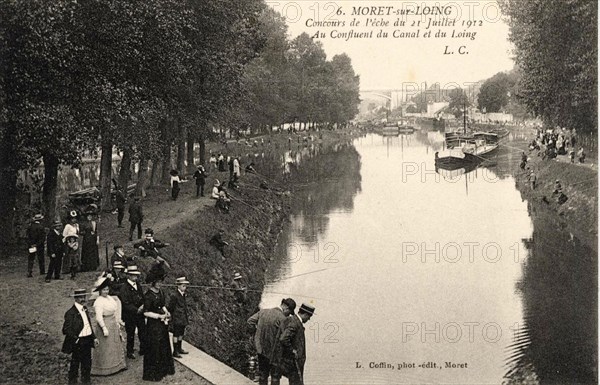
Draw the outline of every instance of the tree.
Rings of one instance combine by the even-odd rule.
[[[465,112],[467,107],[470,107],[471,104],[466,93],[463,89],[457,88],[450,91],[449,98],[449,104],[448,109],[458,118],[462,117]]]
[[[481,87],[478,97],[478,105],[480,110],[485,111],[489,113],[500,112],[502,108],[506,106],[509,102],[510,95],[515,83],[506,73],[500,72],[484,82]]]
[[[579,0],[548,1],[540,0],[500,0],[499,3],[510,27],[510,40],[515,44],[515,59],[522,72],[522,78],[519,85],[519,96],[530,112],[544,119],[547,124],[574,127],[581,131],[596,132],[597,126],[597,24],[597,1]]]

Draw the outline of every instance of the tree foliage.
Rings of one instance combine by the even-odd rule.
[[[573,127],[583,131],[596,131],[597,123],[597,14],[598,2],[586,0],[499,0],[503,12],[507,17],[510,28],[510,39],[515,45],[516,62],[522,71],[523,75],[519,85],[519,96],[530,111],[536,115],[542,117],[548,124]]]

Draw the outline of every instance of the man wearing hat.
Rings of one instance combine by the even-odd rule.
[[[248,324],[256,328],[254,340],[256,349],[258,354],[259,374],[259,385],[268,385],[268,379],[271,373],[271,363],[278,339],[280,327],[287,317],[294,313],[296,305],[295,301],[290,298],[284,298],[279,307],[268,309],[263,309],[256,313],[247,320]],[[276,379],[272,379],[272,384],[277,384],[280,377]]]
[[[246,287],[243,285],[242,280],[243,276],[239,273],[237,271],[234,275],[232,284],[234,297],[239,304],[244,303],[246,300]]]
[[[124,322],[127,335],[127,357],[131,359],[135,359],[134,350],[134,343],[135,331],[137,327],[140,346],[139,351],[140,356],[144,354],[145,342],[145,319],[143,313],[144,294],[141,285],[137,282],[141,273],[136,266],[129,266],[126,271],[127,279],[123,284],[119,293],[119,298],[122,303],[122,319]]]
[[[66,354],[71,354],[70,368],[68,374],[68,380],[69,384],[76,384],[79,374],[80,367],[81,369],[81,383],[90,383],[90,376],[92,361],[91,349],[99,344],[93,331],[91,320],[88,313],[86,305],[87,301],[87,293],[85,289],[78,289],[70,296],[74,297],[75,304],[65,313],[62,333],[66,336],[61,351]]]
[[[28,277],[32,277],[33,265],[37,255],[39,267],[40,275],[46,274],[45,273],[44,245],[46,236],[45,229],[41,222],[44,218],[42,214],[36,214],[33,218],[30,226],[27,230],[27,235],[29,243],[28,270]]]
[[[158,249],[163,248],[170,245],[169,243],[165,243],[159,240],[154,238],[154,232],[152,228],[147,228],[144,233],[145,233],[144,239],[135,243],[133,247],[140,250],[140,257],[151,257],[155,258],[159,257]]]
[[[136,196],[132,202],[129,207],[129,218],[130,224],[129,241],[132,241],[133,233],[134,230],[137,226],[138,239],[141,239],[142,235],[142,230],[143,212],[140,200],[140,198]]]
[[[196,181],[196,197],[202,196],[203,198],[204,194],[204,190],[205,180],[207,175],[205,170],[203,166],[199,165],[193,176]]]
[[[126,283],[127,279],[125,272],[125,268],[120,261],[115,261],[112,266],[112,272],[111,270],[112,279],[110,283],[110,288],[109,295],[114,296],[118,296],[120,292],[122,286]]]
[[[184,277],[180,277],[176,279],[177,291],[171,296],[167,306],[168,311],[171,313],[173,330],[173,357],[181,358],[181,354],[188,354],[188,352],[182,349],[182,344],[185,328],[189,324],[188,313],[186,289],[190,282]]]
[[[280,331],[279,343],[274,354],[274,361],[273,365],[277,368],[272,376],[280,378],[284,374],[289,380],[290,385],[303,385],[303,373],[306,356],[305,337],[303,324],[307,322],[314,314],[315,308],[309,305],[302,304],[297,314],[287,318],[282,324]],[[278,380],[274,384],[279,384]]]
[[[114,263],[118,261],[123,265],[121,266],[127,267],[128,263],[127,258],[124,251],[123,245],[117,244],[113,246],[114,252],[110,260],[111,266],[114,266]]]
[[[64,246],[62,242],[62,233],[61,235],[62,224],[59,220],[53,223],[52,229],[48,232],[46,240],[47,246],[47,254],[50,262],[49,263],[48,270],[45,281],[47,283],[51,281],[52,275],[54,275],[54,279],[58,280],[62,279],[60,275],[61,273]]]

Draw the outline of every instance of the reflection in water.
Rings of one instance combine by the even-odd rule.
[[[522,279],[517,285],[524,298],[524,319],[514,337],[514,342],[508,349],[508,361],[507,384],[533,383],[531,379],[537,378],[541,384],[572,384],[577,383],[588,384],[597,383],[597,261],[595,252],[565,231],[561,231],[554,213],[538,210],[530,204],[529,212],[534,222],[534,231],[532,237],[523,241],[527,252],[527,258]]]
[[[469,170],[446,177],[436,173],[431,145],[418,138],[406,140],[369,135],[354,142],[358,155],[345,148],[321,162],[306,162],[290,170],[301,176],[315,174],[319,180],[294,192],[291,221],[281,237],[273,268],[268,272],[261,307],[277,306],[284,292],[317,307],[317,315],[306,325],[307,347],[306,382],[324,385],[427,383],[465,384],[572,383],[596,379],[596,273],[594,253],[572,239],[542,213],[536,213],[523,201],[511,175],[500,166],[517,167],[518,154],[499,150],[498,166]],[[437,365],[435,370],[420,368],[396,370],[367,369],[370,362],[415,365],[431,362]],[[465,369],[437,369],[449,362],[469,364]],[[361,170],[340,176],[338,172],[350,162]],[[467,244],[475,245],[472,253]]]

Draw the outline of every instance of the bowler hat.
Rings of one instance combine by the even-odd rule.
[[[286,298],[282,300],[282,304],[286,305],[291,312],[293,313],[296,307],[296,302],[291,298]]]
[[[300,312],[308,314],[312,316],[315,312],[315,308],[309,305],[307,305],[303,303],[300,308],[299,311]]]
[[[154,232],[152,228],[146,228],[144,233],[147,234],[152,234],[153,236]]]
[[[123,245],[119,244],[115,244],[113,248],[115,251],[121,248],[123,248]]]
[[[80,297],[89,295],[89,293],[87,293],[86,289],[75,289],[72,294],[69,295],[72,297]]]

